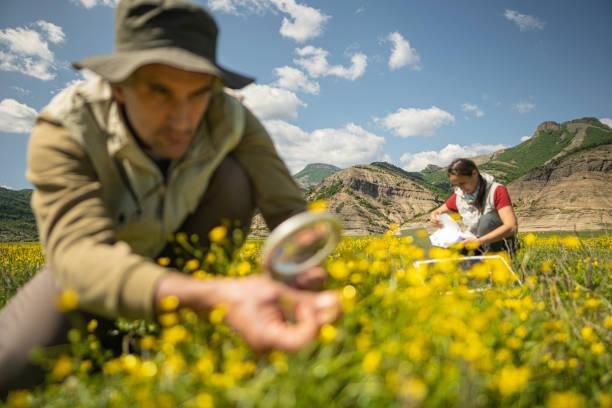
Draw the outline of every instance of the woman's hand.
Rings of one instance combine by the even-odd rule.
[[[436,209],[430,213],[430,220],[433,225],[438,228],[444,227],[439,218],[439,215],[445,213],[449,212],[449,210],[446,206],[446,204],[443,204],[443,205]]]

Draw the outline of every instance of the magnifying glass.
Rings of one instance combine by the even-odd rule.
[[[286,220],[273,230],[264,244],[262,251],[262,264],[265,270],[269,272],[274,279],[287,283],[291,283],[299,276],[306,271],[321,264],[324,259],[334,250],[340,239],[342,227],[340,220],[335,216],[328,213],[308,212],[302,212]]]

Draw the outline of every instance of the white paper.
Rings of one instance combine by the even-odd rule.
[[[462,231],[459,225],[447,214],[440,214],[439,217],[440,221],[444,226],[429,236],[431,245],[446,248],[467,238],[476,238],[473,234],[468,231]]]

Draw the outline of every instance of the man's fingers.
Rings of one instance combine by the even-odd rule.
[[[266,333],[268,338],[267,344],[269,348],[273,348],[293,352],[298,350],[307,344],[315,338],[318,332],[319,326],[313,305],[301,302],[296,305],[295,314],[296,322],[292,324],[282,319],[270,322],[270,326]]]
[[[327,273],[324,268],[320,267],[315,267],[310,269],[299,275],[296,279],[295,283],[297,287],[301,289],[314,290],[319,290],[323,285],[327,277]]]
[[[339,318],[342,312],[340,304],[340,300],[337,294],[330,291],[317,294],[314,302],[317,321],[319,325],[333,322]]]

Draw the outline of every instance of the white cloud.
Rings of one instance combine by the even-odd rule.
[[[524,114],[533,111],[536,107],[535,103],[530,100],[522,100],[524,101],[520,101],[514,105],[514,107],[519,113]]]
[[[14,188],[8,185],[4,184],[0,184],[0,187],[10,190],[14,190]]]
[[[468,103],[465,103],[461,106],[463,111],[471,114],[475,117],[479,118],[484,116],[484,113],[477,105]]]
[[[73,3],[78,4],[88,9],[92,8],[99,5],[104,6],[114,7],[118,4],[119,0],[72,0]]]
[[[0,31],[0,70],[5,71],[16,71],[43,80],[50,80],[56,77],[55,71],[56,67],[54,54],[49,50],[49,42],[56,44],[63,42],[65,38],[62,28],[52,23],[40,20],[31,26],[35,28],[26,27],[8,28]]]
[[[293,173],[297,172],[310,163],[321,162],[335,165],[339,167],[346,167],[356,164],[360,164],[389,159],[383,150],[385,139],[367,131],[355,124],[350,123],[339,129],[330,128],[318,129],[311,132],[307,132],[296,126],[280,120],[264,121],[265,126],[270,133],[281,156]]]
[[[48,22],[43,20],[39,20],[35,23],[47,34],[49,41],[56,44],[65,41],[65,35],[63,31],[62,27],[56,25],[50,22]]]
[[[533,16],[529,15],[525,15],[513,10],[506,9],[504,14],[505,18],[514,23],[518,26],[520,31],[540,30],[544,29],[545,22]]]
[[[323,76],[335,76],[347,79],[352,81],[363,75],[367,66],[367,55],[360,53],[352,54],[350,67],[344,67],[340,65],[334,65],[330,66],[327,60],[329,52],[321,48],[310,46],[296,49],[295,51],[299,58],[293,59],[295,63],[307,71],[309,75],[316,78]]]
[[[359,7],[355,12],[355,14],[360,14],[366,11],[365,7]]]
[[[598,120],[604,124],[611,128],[612,128],[612,118],[601,118]]]
[[[29,133],[32,127],[37,114],[36,110],[11,98],[0,101],[0,131],[10,133]]]
[[[302,106],[306,106],[306,104],[298,98],[296,94],[287,90],[268,85],[251,84],[243,89],[236,92],[242,99],[244,104],[252,110],[260,120],[285,119],[284,120],[297,118],[298,109]]]
[[[508,147],[502,144],[494,145],[475,144],[464,146],[453,144],[449,144],[438,151],[425,151],[417,153],[405,153],[400,158],[401,166],[407,171],[420,171],[428,165],[432,164],[440,166],[446,166],[454,159],[462,157],[471,157],[496,151]]]
[[[318,9],[298,3],[294,0],[208,0],[208,6],[213,10],[238,15],[242,12],[249,13],[262,13],[270,9],[285,14],[279,31],[281,35],[300,43],[318,36],[322,34],[325,23],[330,17]]]
[[[320,90],[320,87],[318,83],[309,79],[301,70],[288,66],[284,66],[279,68],[275,68],[275,73],[278,78],[275,84],[282,88],[294,91],[301,91],[312,94],[318,94]]]
[[[323,25],[330,18],[318,9],[296,3],[294,0],[271,0],[279,10],[289,15],[289,17],[284,17],[280,31],[281,35],[292,39],[301,43],[309,39],[319,36],[323,31]]]
[[[521,142],[524,142],[530,139],[531,139],[532,136],[526,135],[527,136],[522,136],[520,139]]]
[[[455,117],[451,114],[433,105],[430,109],[406,108],[400,108],[397,112],[390,114],[383,118],[375,118],[375,121],[398,136],[402,137],[419,136],[432,136],[439,127],[455,122]]]
[[[387,40],[393,43],[393,48],[388,63],[391,70],[396,70],[406,66],[410,66],[412,70],[421,70],[422,68],[420,57],[415,49],[411,47],[410,42],[406,39],[398,32],[393,32],[388,35]]]

